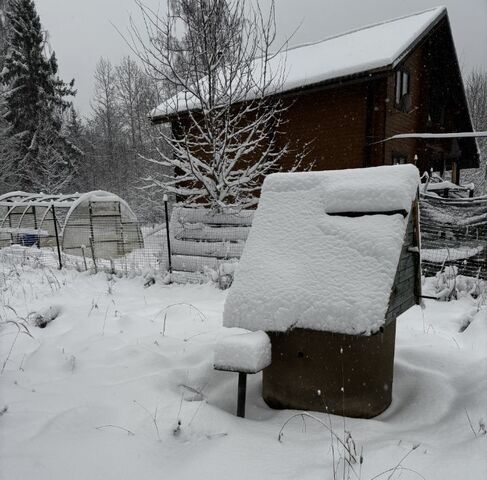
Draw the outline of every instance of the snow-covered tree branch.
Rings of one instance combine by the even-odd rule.
[[[159,151],[159,156],[147,158],[151,163],[164,169],[162,175],[148,177],[146,188],[172,193],[179,199],[217,209],[230,205],[245,208],[255,206],[264,175],[281,170],[281,159],[290,152],[287,144],[277,146],[276,138],[282,131],[284,125],[283,114],[287,108],[278,96],[285,74],[285,65],[272,61],[280,49],[273,49],[276,36],[274,3],[266,14],[243,0],[228,1],[222,0],[172,0],[164,17],[138,1],[143,20],[143,28],[131,23],[131,46],[146,68],[164,90],[167,100],[152,112],[152,118],[156,123],[170,122],[173,129],[159,128],[158,135],[170,148]],[[302,152],[296,152],[296,167],[302,158]]]

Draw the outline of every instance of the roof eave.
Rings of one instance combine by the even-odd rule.
[[[317,88],[330,87],[343,84],[347,84],[356,81],[363,81],[368,79],[372,76],[376,78],[382,74],[386,74],[393,70],[393,64],[387,65],[356,73],[328,79],[284,90],[268,96],[270,98],[276,96],[288,96]],[[197,108],[189,108],[184,110],[167,114],[147,115],[153,125],[173,122],[178,117],[186,115],[190,112],[197,112],[201,110]]]
[[[416,37],[392,63],[391,68],[394,69],[406,59],[425,38],[433,31],[445,17],[448,21],[447,9],[443,8],[441,12],[421,33],[421,34]]]
[[[448,20],[447,9],[443,8],[441,12],[404,50],[397,58],[390,63],[386,65],[348,75],[332,78],[309,84],[285,90],[275,95],[291,95],[295,93],[318,88],[348,83],[351,81],[359,80],[364,77],[376,76],[383,73],[387,73],[393,70],[407,58],[412,52],[431,32],[446,16]],[[193,108],[167,114],[161,114],[153,116],[149,114],[150,121],[154,125],[173,122],[178,116],[186,114],[190,112],[196,112],[200,109]]]

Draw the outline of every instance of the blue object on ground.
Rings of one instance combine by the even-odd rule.
[[[25,234],[23,235],[22,236],[22,245],[25,246],[29,246],[38,245],[39,240],[39,236],[35,234]]]

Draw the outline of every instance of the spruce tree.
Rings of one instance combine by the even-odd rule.
[[[6,107],[5,121],[9,123],[11,136],[18,145],[18,155],[15,161],[15,170],[20,180],[18,187],[27,190],[38,188],[43,184],[42,178],[49,169],[47,154],[56,159],[52,166],[61,175],[71,176],[73,160],[79,153],[73,149],[62,133],[63,113],[72,103],[65,98],[76,94],[73,88],[74,80],[67,84],[57,76],[58,67],[55,54],[46,57],[46,43],[39,18],[33,0],[11,0],[6,15],[6,20],[10,27],[7,38],[7,49],[3,64],[3,69],[0,73],[0,81],[6,89],[4,95]],[[50,190],[66,186],[65,182],[53,182],[49,180],[45,187]]]
[[[12,135],[12,127],[5,117],[7,113],[8,109],[5,95],[8,90],[6,86],[0,82],[0,195],[13,188],[16,184],[14,173],[15,158],[18,147],[15,140]],[[2,72],[7,50],[7,43],[8,33],[10,26],[7,21],[6,14],[10,0],[0,0],[0,72]]]
[[[0,0],[0,72],[3,67],[3,60],[5,53],[6,49],[7,31],[6,12],[7,8],[7,0]]]

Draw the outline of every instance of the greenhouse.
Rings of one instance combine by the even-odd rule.
[[[16,244],[27,246],[50,247],[58,247],[66,254],[105,259],[114,259],[122,257],[136,249],[143,248],[143,238],[137,218],[126,202],[115,194],[103,191],[94,191],[82,194],[60,195],[32,194],[24,192],[10,192],[0,197],[0,248]]]

